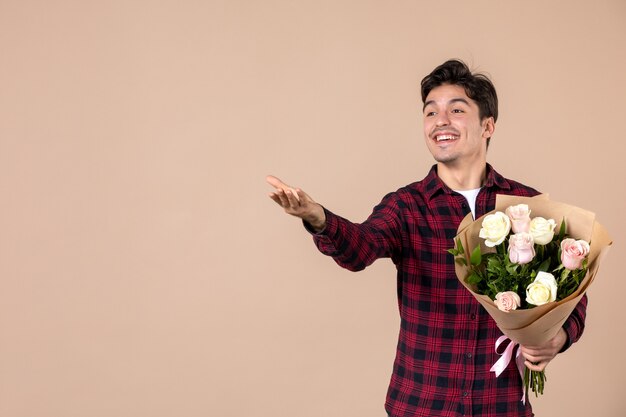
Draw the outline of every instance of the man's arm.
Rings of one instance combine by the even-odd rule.
[[[377,259],[383,257],[393,257],[399,254],[401,245],[399,211],[396,200],[391,193],[376,207],[368,219],[361,224],[353,223],[325,209],[300,189],[289,186],[274,176],[268,176],[267,180],[275,189],[269,196],[289,214],[301,218],[309,231],[313,233],[313,238],[318,249],[324,254],[332,257],[337,264],[349,270],[354,271],[362,270]]]

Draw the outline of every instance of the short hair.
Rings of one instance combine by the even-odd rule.
[[[479,117],[481,121],[488,117],[493,117],[495,123],[498,116],[498,100],[495,88],[492,82],[486,75],[479,73],[473,73],[463,61],[456,59],[451,59],[438,66],[428,75],[421,82],[421,90],[422,102],[425,103],[427,97],[431,90],[442,85],[458,85],[464,88],[465,92],[470,99],[477,103],[479,110]]]

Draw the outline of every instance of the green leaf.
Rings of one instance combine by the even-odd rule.
[[[559,232],[558,236],[559,240],[562,240],[564,237],[567,231],[566,221],[564,217],[561,223]]]
[[[538,270],[539,271],[543,272],[547,272],[549,268],[551,260],[550,258],[547,258],[539,265]]]
[[[456,246],[457,251],[458,249],[458,254],[461,255],[465,253],[464,250],[462,243],[460,238],[457,238],[455,242]]]
[[[459,257],[455,259],[455,262],[461,265],[467,266],[467,260],[465,258]]]
[[[475,285],[482,281],[482,277],[475,272],[473,272],[467,277],[466,281],[468,284]]]
[[[459,249],[453,248],[452,249],[448,249],[447,252],[456,257],[457,256],[460,254],[458,250]]]
[[[481,252],[479,244],[472,252],[470,258],[470,263],[475,266],[481,265],[480,264],[482,260],[482,256]]]
[[[513,275],[516,274],[517,270],[517,269],[519,265],[515,264],[511,264],[506,266],[506,270],[509,274]]]
[[[496,256],[489,256],[487,262],[487,268],[490,269],[496,270],[501,269],[501,264],[500,259]]]

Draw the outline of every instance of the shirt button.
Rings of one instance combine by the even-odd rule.
[[[475,320],[476,318],[476,314],[471,314],[471,320]]]
[[[466,397],[470,394],[466,391],[464,391],[462,394],[463,397]]]
[[[471,359],[472,357],[472,353],[469,352],[465,354],[465,355],[467,359]]]

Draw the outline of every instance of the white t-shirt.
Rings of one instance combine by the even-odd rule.
[[[476,199],[479,192],[481,188],[476,188],[478,189],[466,190],[453,190],[456,192],[464,196],[468,202],[469,205],[472,213],[472,216],[475,220],[475,213]]]

